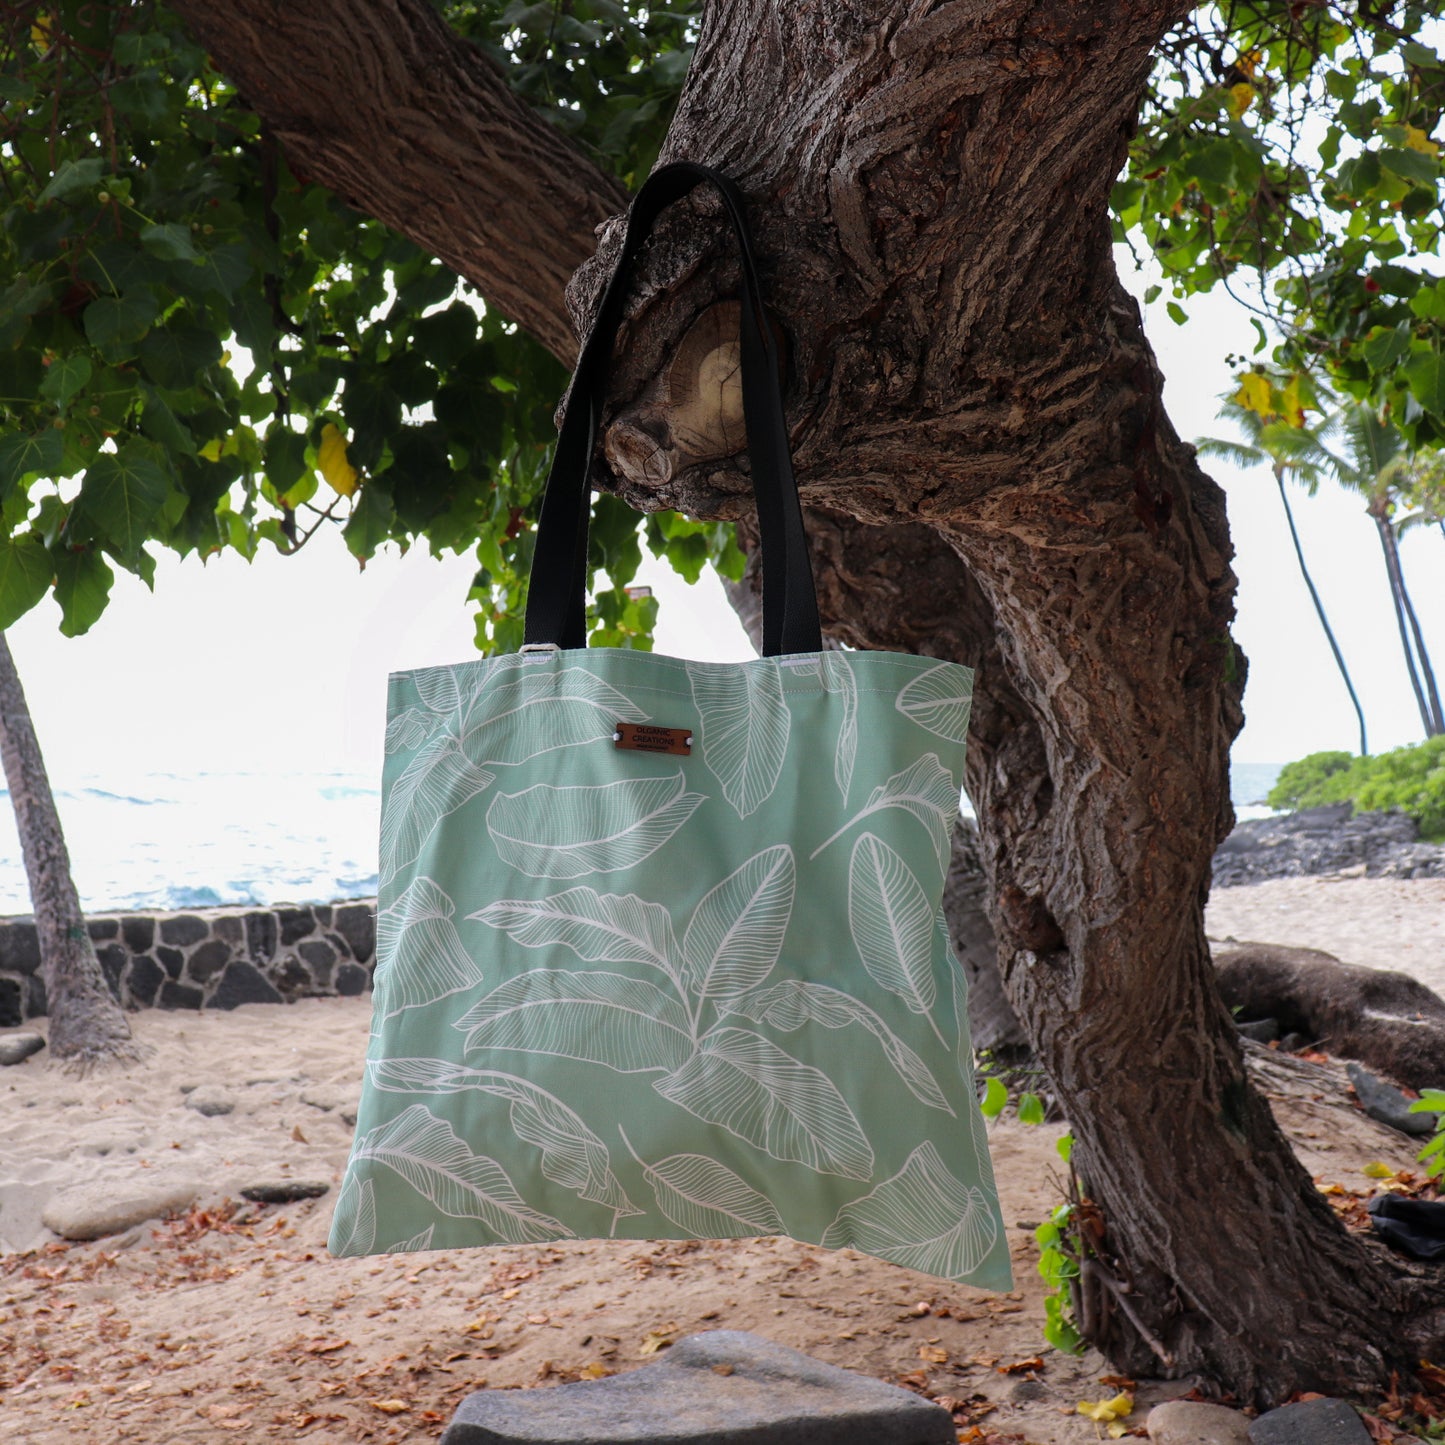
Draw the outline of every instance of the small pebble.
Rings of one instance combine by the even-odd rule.
[[[254,1202],[270,1204],[291,1202],[320,1197],[330,1191],[331,1184],[321,1181],[291,1180],[262,1181],[243,1187],[240,1192],[243,1198]]]
[[[235,1100],[226,1090],[216,1085],[202,1085],[193,1089],[187,1094],[184,1102],[187,1107],[207,1117],[223,1116],[232,1113],[235,1107]]]

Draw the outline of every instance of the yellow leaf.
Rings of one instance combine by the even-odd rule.
[[[1300,378],[1293,375],[1283,391],[1282,408],[1284,419],[1292,426],[1300,427],[1304,425],[1305,417],[1300,395]]]
[[[1233,119],[1240,119],[1249,109],[1254,100],[1255,92],[1253,87],[1245,81],[1229,87],[1229,95],[1228,108]]]
[[[359,474],[347,459],[345,438],[334,424],[327,422],[323,428],[317,456],[317,466],[323,477],[339,495],[350,497],[355,492]]]
[[[654,1354],[673,1343],[678,1333],[678,1327],[674,1325],[657,1330],[649,1331],[644,1338],[639,1348],[639,1356],[647,1356]]]
[[[600,1379],[608,1376],[612,1373],[599,1360],[586,1364],[579,1372],[582,1378],[590,1380]]]
[[[220,438],[214,438],[199,449],[199,455],[203,458],[213,462],[218,461],[222,453],[222,442]]]
[[[1440,148],[1438,144],[1430,140],[1425,131],[1419,128],[1407,124],[1405,128],[1406,135],[1405,144],[1407,148],[1432,156],[1439,154]]]
[[[1274,415],[1271,403],[1271,388],[1268,378],[1259,372],[1247,372],[1240,377],[1240,389],[1232,399],[1246,410],[1252,411],[1267,419]]]
[[[50,16],[43,14],[39,14],[35,18],[31,28],[31,38],[33,43],[44,46],[48,46],[51,39],[52,21]]]
[[[1077,1404],[1078,1413],[1098,1422],[1111,1422],[1127,1416],[1133,1411],[1134,1401],[1131,1394],[1121,1393],[1110,1400],[1097,1402],[1081,1401]]]
[[[368,1402],[379,1411],[388,1414],[398,1414],[406,1411],[411,1407],[405,1402],[398,1399],[388,1399],[384,1400],[373,1400]]]
[[[1256,49],[1240,54],[1236,61],[1236,68],[1248,78],[1253,79],[1256,73],[1259,62],[1262,57],[1261,52]]]
[[[1366,1176],[1375,1179],[1394,1179],[1395,1171],[1385,1164],[1378,1161],[1373,1161],[1364,1166],[1361,1171]]]

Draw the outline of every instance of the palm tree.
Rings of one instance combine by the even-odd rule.
[[[1221,458],[1243,468],[1268,463],[1276,481],[1299,568],[1358,719],[1361,756],[1368,754],[1366,724],[1363,710],[1321,598],[1307,565],[1286,485],[1287,478],[1304,483],[1312,496],[1326,467],[1319,440],[1311,430],[1274,415],[1267,416],[1238,402],[1232,395],[1226,397],[1219,416],[1233,423],[1246,438],[1242,441],[1203,437],[1196,444],[1201,455]]]
[[[141,1055],[122,1009],[111,992],[90,939],[71,874],[66,844],[24,693],[4,632],[0,632],[0,753],[19,832],[39,942],[50,1024],[48,1041],[50,1056],[83,1069],[100,1062],[137,1060]]]
[[[1345,405],[1332,419],[1329,430],[1341,438],[1343,455],[1324,451],[1323,462],[1342,485],[1366,497],[1366,510],[1375,523],[1383,554],[1407,669],[1427,737],[1445,734],[1445,713],[1420,623],[1404,580],[1394,513],[1400,500],[1418,490],[1426,494],[1438,490],[1439,457],[1434,452],[1417,452],[1407,446],[1401,432],[1366,405],[1355,403]]]

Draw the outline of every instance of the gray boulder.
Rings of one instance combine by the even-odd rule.
[[[42,1214],[42,1223],[56,1234],[73,1241],[87,1241],[118,1233],[134,1225],[189,1207],[199,1193],[199,1186],[189,1181],[123,1181],[97,1179],[59,1192],[49,1201]]]
[[[19,1064],[45,1047],[45,1040],[42,1035],[32,1032],[25,1032],[8,1035],[0,1039],[0,1066],[9,1066]]]
[[[957,1436],[950,1413],[905,1390],[831,1366],[747,1332],[711,1331],[678,1341],[658,1362],[612,1378],[526,1391],[479,1392],[463,1400],[440,1445],[954,1445]]]
[[[1373,1445],[1372,1438],[1356,1410],[1341,1399],[1321,1398],[1283,1406],[1260,1416],[1250,1424],[1249,1437],[1252,1445]]]

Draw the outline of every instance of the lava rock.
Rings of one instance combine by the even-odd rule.
[[[228,1010],[248,1003],[283,1003],[283,997],[261,971],[252,964],[241,960],[233,960],[225,969],[219,983],[207,1001],[207,1007]]]
[[[355,963],[345,963],[338,968],[335,978],[335,986],[337,994],[343,996],[358,996],[365,991],[370,981],[370,975],[364,967]]]
[[[321,1197],[330,1191],[329,1182],[300,1180],[272,1180],[259,1182],[243,1187],[240,1192],[242,1197],[253,1202],[269,1204],[286,1203]]]
[[[1145,1423],[1149,1438],[1158,1445],[1250,1445],[1249,1419],[1239,1411],[1212,1404],[1189,1401],[1169,1401],[1156,1406],[1150,1412]]]
[[[161,939],[165,943],[172,946],[184,948],[200,942],[208,936],[210,931],[209,925],[202,919],[193,915],[177,915],[162,920],[160,926]]]
[[[26,1015],[25,1005],[27,996],[27,990],[24,980],[0,976],[0,1028],[16,1028],[25,1021]]]
[[[464,1398],[440,1445],[760,1445],[954,1445],[956,1432],[949,1412],[900,1388],[823,1363],[749,1333],[714,1330],[678,1341],[659,1362],[610,1378],[526,1391],[483,1391]]]
[[[9,1035],[0,1039],[0,1066],[8,1066],[18,1064],[45,1047],[46,1040],[41,1034],[30,1032]]]
[[[1372,1437],[1357,1412],[1344,1401],[1331,1398],[1321,1398],[1286,1405],[1259,1416],[1249,1427],[1250,1445],[1372,1445]]]
[[[198,1186],[190,1182],[174,1181],[117,1182],[113,1180],[97,1179],[60,1192],[48,1203],[42,1214],[42,1223],[56,1234],[73,1241],[87,1241],[118,1233],[146,1220],[162,1218],[169,1212],[189,1207],[199,1192]]]
[[[1287,877],[1312,876],[1360,870],[1365,876],[1412,877],[1445,876],[1445,847],[1418,842],[1418,827],[1409,816],[1397,810],[1353,813],[1351,803],[1341,803],[1240,823],[1214,854],[1213,886],[1234,887]]]
[[[332,928],[336,933],[342,937],[356,962],[365,964],[371,957],[375,946],[375,911],[372,906],[363,903],[336,907]]]
[[[1349,1063],[1346,1070],[1361,1105],[1367,1115],[1407,1135],[1419,1136],[1433,1134],[1437,1127],[1438,1116],[1429,1112],[1411,1112],[1411,1100],[1401,1091],[1377,1077],[1356,1063]]]
[[[199,1010],[202,1006],[205,997],[200,989],[168,979],[162,986],[157,1006],[163,1009],[190,1009]],[[163,954],[166,950],[157,950]]]
[[[223,970],[232,957],[233,950],[229,944],[222,940],[212,938],[196,947],[189,957],[186,972],[192,982],[203,985]]]

